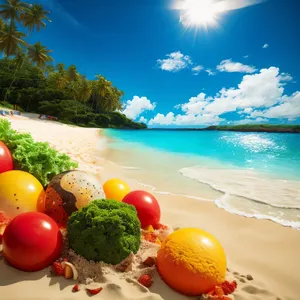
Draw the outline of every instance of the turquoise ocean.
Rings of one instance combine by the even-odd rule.
[[[160,193],[175,193],[172,187],[180,185],[182,189],[175,192],[208,199],[229,212],[245,216],[271,220],[285,226],[289,226],[300,229],[300,134],[227,132],[223,131],[165,130],[114,130],[110,129],[104,131],[108,139],[110,148],[124,154],[116,156],[114,160],[128,169],[140,171],[139,175],[149,172],[160,182],[164,181],[166,185],[160,185]]]

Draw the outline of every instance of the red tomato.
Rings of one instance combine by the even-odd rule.
[[[141,223],[141,227],[144,228],[147,226],[152,225],[152,226],[160,222],[160,215],[161,217],[160,207],[155,197],[151,194],[145,191],[136,190],[129,193],[124,197],[122,201],[128,204],[134,205],[137,211],[138,217]]]
[[[2,142],[0,140],[0,174],[13,169],[13,161],[12,156],[9,150],[6,145]]]
[[[28,212],[16,216],[7,226],[4,232],[2,243],[3,243],[3,256],[5,257],[9,264],[18,269],[25,271],[38,271],[52,264],[56,259],[60,257],[63,245],[62,240],[62,235],[55,221],[45,214],[38,212]]]

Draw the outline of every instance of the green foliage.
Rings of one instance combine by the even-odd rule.
[[[287,125],[281,124],[283,125],[262,124],[242,124],[244,125],[223,126],[211,126],[205,129],[206,130],[215,130],[234,131],[255,132],[300,132],[300,125]]]
[[[88,206],[82,208],[78,211],[73,213],[69,218],[67,226],[69,245],[75,252],[88,260],[92,260],[97,262],[101,261],[112,264],[118,264],[132,253],[137,253],[140,246],[140,240],[141,236],[140,229],[140,224],[136,210],[133,206],[118,201],[101,199],[92,201]]]
[[[50,147],[48,143],[35,142],[30,134],[19,133],[12,129],[9,122],[6,120],[0,120],[0,140],[8,147],[12,154],[15,168],[28,172],[37,178],[41,182],[43,186],[46,186],[54,176],[68,170],[78,167],[77,163],[71,161],[70,157],[65,154],[61,153]]]
[[[102,75],[96,75],[95,80],[89,80],[82,74],[78,72],[76,65],[71,65],[67,67],[62,63],[57,64],[56,68],[51,64],[53,60],[49,54],[53,52],[39,42],[31,45],[24,40],[35,30],[39,31],[46,27],[46,23],[51,21],[48,17],[51,12],[45,11],[42,4],[29,4],[20,0],[4,0],[0,7],[0,50],[5,56],[0,62],[0,99],[11,104],[20,106],[22,110],[29,112],[37,112],[58,117],[61,122],[78,125],[86,127],[123,128],[143,129],[147,126],[128,119],[123,115],[116,112],[122,110],[122,99],[124,92],[116,87]]]

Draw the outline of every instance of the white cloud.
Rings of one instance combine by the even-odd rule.
[[[256,123],[265,124],[269,122],[269,120],[268,119],[259,117],[259,118],[254,119],[250,119],[248,116],[246,119],[239,120],[231,122],[229,122],[235,125],[250,124],[258,124]]]
[[[243,112],[247,114],[249,114],[254,110],[251,108],[245,108]]]
[[[249,58],[249,55],[246,55],[242,57],[246,58],[245,59]]]
[[[149,121],[149,125],[157,124],[164,125],[169,125],[173,124],[174,118],[174,113],[172,112],[170,112],[166,115],[164,115],[159,113],[153,118]]]
[[[271,107],[266,110],[262,111],[255,111],[251,113],[251,117],[256,117],[258,116],[267,118],[271,119],[278,118],[285,118],[290,119],[299,118],[300,116],[300,92],[298,91],[289,97],[287,96],[282,97],[281,101],[276,105]]]
[[[268,44],[264,44],[262,48],[265,49],[269,47],[269,45]]]
[[[192,71],[194,75],[198,75],[204,68],[202,65],[198,65],[194,67],[193,66]]]
[[[157,124],[164,125],[207,125],[216,124],[227,121],[221,116],[225,113],[236,112],[242,115],[246,115],[245,120],[236,121],[242,123],[267,123],[269,119],[276,118],[282,118],[292,120],[300,117],[300,91],[297,92],[290,96],[284,94],[284,87],[287,81],[292,80],[290,75],[286,73],[280,73],[279,68],[273,67],[266,69],[261,69],[257,74],[252,74],[244,75],[240,84],[235,88],[223,88],[213,97],[208,96],[202,92],[195,97],[191,97],[188,102],[176,105],[175,109],[181,109],[181,113],[175,115],[172,111],[165,115],[159,114],[149,121],[149,125],[153,125]]]
[[[151,111],[155,109],[156,105],[156,103],[151,103],[151,101],[146,97],[142,97],[134,96],[132,100],[128,100],[125,105],[125,108],[122,113],[126,115],[128,118],[135,119],[144,112],[149,110]]]
[[[269,107],[277,103],[281,97],[284,91],[279,74],[279,68],[271,67],[268,69],[262,69],[260,73],[244,76],[242,81],[236,89],[232,88],[227,89],[223,88],[205,108],[205,111],[211,113],[218,115],[228,112],[236,111],[238,109],[252,108]]]
[[[222,72],[232,72],[249,73],[253,73],[256,71],[255,67],[247,65],[245,65],[239,62],[234,62],[230,59],[225,59],[227,60],[223,60],[217,67],[217,71],[218,70]]]
[[[195,115],[200,114],[203,110],[203,109],[212,98],[206,98],[206,94],[201,92],[198,96],[190,98],[188,103],[185,103],[181,105],[181,107],[182,111],[190,115],[190,114],[194,114]]]
[[[206,69],[205,72],[207,72],[209,76],[213,76],[217,74],[210,69]]]
[[[281,78],[281,81],[292,81],[293,79],[293,77],[288,73],[282,73],[280,74]]]
[[[165,59],[159,59],[158,58],[157,63],[160,69],[165,70],[163,71],[177,72],[188,67],[188,66],[192,64],[192,60],[191,59],[188,55],[184,55],[179,51],[165,55],[168,57]]]
[[[180,114],[176,115],[175,116],[173,112],[169,112],[167,115],[159,114],[157,114],[154,118],[149,121],[149,125],[204,125],[219,124],[224,119],[221,119],[217,116],[215,116],[211,114],[206,114],[196,115],[188,114],[184,115]]]
[[[139,120],[140,124],[141,123],[147,124],[147,119],[143,116],[141,116],[141,118]]]

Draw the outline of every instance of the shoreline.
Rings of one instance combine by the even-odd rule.
[[[300,289],[298,249],[300,248],[300,231],[280,225],[270,221],[248,218],[229,213],[219,208],[212,201],[200,201],[179,195],[159,194],[154,192],[161,206],[162,214],[162,222],[173,227],[199,227],[216,236],[223,246],[228,260],[229,278],[234,278],[238,283],[238,289],[234,296],[234,300],[254,300],[258,299],[273,300],[279,298],[283,300],[295,300],[299,298]],[[102,183],[112,177],[117,177],[128,182],[132,189],[142,189],[135,179],[129,177],[125,169],[113,162],[106,160],[104,147],[101,154],[97,149],[98,143],[106,145],[102,138],[99,143],[99,129],[88,129],[76,127],[71,127],[57,123],[15,117],[10,120],[14,129],[30,132],[37,141],[47,141],[58,150],[63,151],[79,162],[79,169],[92,172],[98,176]],[[152,293],[157,293],[164,299],[184,300],[193,299],[178,294],[169,289],[159,278],[155,278],[155,284],[150,288],[151,293],[147,292],[136,291],[136,299],[159,299]],[[8,285],[0,286],[4,293],[12,293],[14,299],[25,299],[16,290],[17,283]],[[50,287],[57,299],[76,299],[73,295],[67,296],[67,287],[61,292],[56,284]],[[103,294],[104,299],[115,299],[116,294]],[[248,282],[242,277],[249,274],[255,279]],[[1,272],[0,279],[4,282],[4,275],[0,265]],[[153,192],[149,186],[144,186],[143,189]],[[34,288],[34,283],[27,282],[28,286]],[[26,291],[27,295],[32,295],[29,287]],[[119,299],[134,299],[119,296]],[[47,281],[43,277],[44,287]],[[35,126],[37,121],[41,126]],[[19,280],[24,280],[21,274]],[[26,282],[21,284],[25,286]]]
[[[299,219],[300,207],[296,204],[294,199],[298,199],[297,188],[300,182],[297,178],[283,179],[272,174],[255,171],[251,169],[225,164],[211,158],[199,157],[192,154],[186,157],[182,153],[170,152],[166,150],[152,147],[135,141],[128,141],[118,136],[111,135],[104,128],[103,137],[109,141],[108,145],[112,154],[107,159],[114,162],[127,170],[127,174],[152,186],[153,193],[160,194],[178,195],[204,201],[209,201],[230,213],[252,218],[270,220],[285,226],[300,229],[300,223]],[[160,170],[164,170],[167,175],[162,177]],[[165,178],[173,184],[164,182]],[[145,163],[144,157],[149,157]],[[182,186],[186,186],[184,192]],[[286,195],[286,190],[290,191]]]

